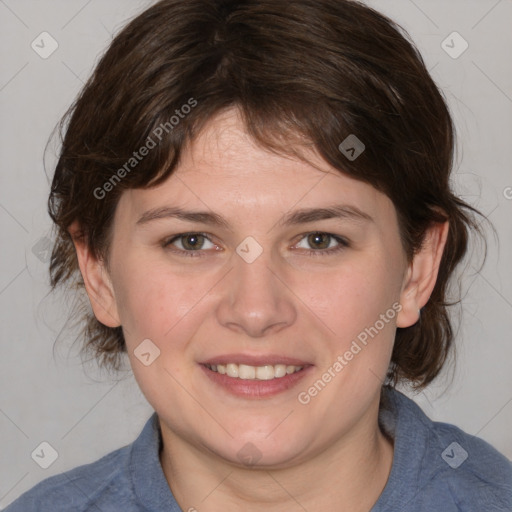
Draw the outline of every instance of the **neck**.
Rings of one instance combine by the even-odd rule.
[[[198,510],[205,512],[222,510],[228,512],[242,510],[250,512],[262,511],[279,512],[302,508],[311,512],[329,510],[357,512],[369,512],[384,489],[391,470],[393,455],[393,444],[377,427],[378,404],[375,410],[369,411],[372,421],[364,420],[371,428],[357,427],[313,458],[299,464],[282,469],[254,468],[242,468],[216,456],[197,449],[161,424],[164,447],[160,455],[160,459],[164,473],[175,498],[183,510]]]

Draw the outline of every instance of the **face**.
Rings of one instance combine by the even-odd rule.
[[[336,443],[366,429],[377,428],[373,409],[389,364],[397,322],[405,315],[399,302],[406,299],[408,267],[400,240],[395,209],[389,198],[367,184],[349,178],[312,155],[313,165],[270,153],[254,145],[245,132],[235,110],[213,119],[185,153],[175,173],[158,188],[124,191],[116,210],[110,259],[111,317],[122,323],[134,376],[159,417],[164,431],[203,452],[237,464],[251,458],[259,464],[283,467],[309,459]],[[176,209],[209,215],[176,216]],[[324,215],[327,208],[338,210],[338,216]],[[319,210],[314,215],[297,215],[304,210]]]

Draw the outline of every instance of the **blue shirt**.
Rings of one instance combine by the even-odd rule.
[[[512,512],[512,463],[483,440],[467,434],[453,425],[431,421],[413,401],[398,391],[384,388],[379,417],[380,427],[394,439],[394,452],[392,468],[387,484],[371,512]],[[131,444],[110,453],[97,461],[48,478],[30,489],[6,508],[7,512],[182,512],[174,498],[159,462],[159,451],[161,447],[161,435],[156,412],[147,422],[138,438]]]

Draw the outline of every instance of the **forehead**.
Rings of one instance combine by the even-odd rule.
[[[300,208],[314,208],[337,204],[345,204],[365,212],[372,217],[382,217],[393,213],[394,208],[389,198],[367,183],[354,179],[332,167],[312,151],[304,151],[307,162],[295,157],[274,153],[257,145],[247,132],[237,110],[231,109],[211,119],[196,136],[193,142],[184,148],[178,166],[168,179],[158,187],[126,191],[121,198],[120,207],[129,210],[132,220],[151,208],[174,206],[187,209],[221,211],[239,221],[275,216],[282,217],[285,212]]]

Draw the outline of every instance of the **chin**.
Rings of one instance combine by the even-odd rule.
[[[292,466],[300,462],[301,457],[304,453],[306,446],[300,447],[295,439],[293,446],[286,445],[287,439],[289,443],[290,437],[285,436],[271,440],[246,436],[243,438],[238,438],[230,441],[230,447],[224,445],[213,451],[228,462],[242,468],[253,469],[279,469]]]

